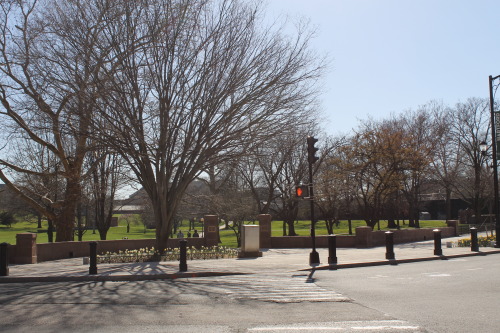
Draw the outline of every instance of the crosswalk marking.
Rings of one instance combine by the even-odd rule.
[[[307,323],[284,325],[275,325],[249,328],[247,332],[289,332],[293,331],[306,332],[368,332],[426,332],[426,330],[420,327],[401,320],[376,320],[372,321],[354,321],[311,323]]]
[[[245,299],[279,303],[316,302],[336,302],[349,301],[348,298],[336,292],[322,288],[308,281],[306,277],[293,277],[289,275],[243,275],[238,276],[229,276],[216,278],[212,279],[211,287],[217,289],[221,292],[234,299]]]

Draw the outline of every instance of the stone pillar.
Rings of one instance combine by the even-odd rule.
[[[214,246],[218,246],[219,238],[219,223],[218,216],[216,215],[205,215],[204,218],[204,230],[205,246],[209,247]]]
[[[21,233],[16,235],[16,258],[15,263],[20,264],[33,264],[37,263],[37,251],[36,240],[37,234],[31,233]]]
[[[459,236],[459,221],[457,220],[448,220],[447,222],[447,226],[450,227],[454,227],[455,229],[455,236]]]
[[[360,248],[363,248],[372,247],[372,233],[373,231],[371,227],[365,226],[361,226],[363,227],[356,227],[355,231],[356,235],[356,246]]]
[[[269,214],[260,214],[259,216],[258,214],[258,218],[260,229],[260,248],[268,248],[266,249],[272,248],[271,241],[271,215]]]

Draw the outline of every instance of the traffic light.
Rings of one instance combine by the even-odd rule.
[[[315,138],[311,136],[309,136],[307,137],[308,153],[308,160],[310,164],[314,164],[318,159],[319,161],[319,157],[316,156],[316,152],[320,149],[314,146],[318,139]]]
[[[309,189],[308,185],[299,185],[298,187],[297,185],[295,191],[296,197],[301,198],[305,198],[309,197]]]

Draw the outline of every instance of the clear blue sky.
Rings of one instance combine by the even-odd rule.
[[[431,100],[438,100],[451,106],[470,97],[488,97],[488,75],[500,75],[500,0],[267,0],[267,13],[271,16],[287,15],[291,18],[306,17],[317,30],[317,37],[313,44],[314,49],[321,53],[327,53],[330,60],[330,67],[324,82],[326,92],[322,96],[322,108],[327,121],[325,131],[329,134],[347,133],[358,125],[358,120],[371,116],[376,119],[388,117],[417,107]]]

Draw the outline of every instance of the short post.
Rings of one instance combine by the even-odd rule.
[[[437,229],[435,229],[433,230],[434,238],[434,255],[439,255],[439,256],[443,255],[441,244],[441,230]]]
[[[388,232],[385,232],[386,238],[386,259],[395,259],[394,248],[394,233],[390,231],[386,231]]]
[[[329,253],[328,262],[330,265],[337,264],[336,247],[336,235],[329,235],[328,238]]]
[[[179,271],[182,272],[186,272],[187,270],[187,241],[184,239],[180,241],[180,254]]]
[[[89,258],[89,275],[96,275],[97,273],[97,242],[90,242],[89,245],[90,249]]]
[[[478,238],[477,233],[477,228],[473,227],[471,229],[470,227],[471,237],[471,251],[478,252],[479,252]]]
[[[8,276],[9,274],[9,270],[8,251],[8,246],[9,244],[4,242],[0,244],[0,276]]]

